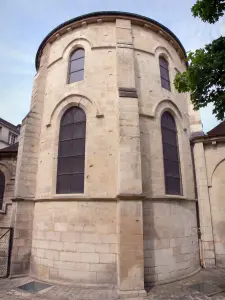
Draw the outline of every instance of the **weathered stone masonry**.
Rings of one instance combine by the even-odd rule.
[[[70,282],[87,285],[117,285],[121,298],[128,294],[141,297],[145,295],[144,286],[176,280],[189,275],[199,270],[199,246],[194,185],[194,180],[190,141],[193,136],[202,135],[202,128],[199,113],[194,111],[187,94],[179,94],[174,90],[173,81],[177,71],[182,72],[186,69],[184,49],[176,37],[162,25],[152,20],[132,14],[111,12],[90,14],[70,21],[61,25],[48,35],[39,48],[37,56],[37,73],[35,77],[30,111],[23,121],[19,146],[16,175],[15,194],[13,201],[13,210],[14,238],[11,269],[11,276],[29,274],[43,280],[55,282]],[[60,120],[65,111],[74,105],[83,109],[86,115],[85,169],[84,194],[56,194],[56,183]],[[204,252],[204,264],[208,266],[215,265],[215,254],[212,248],[213,234],[207,178],[208,157],[205,162],[203,145],[197,137],[194,147],[202,237],[201,246]],[[182,185],[182,195],[168,195],[165,191],[165,185],[161,128],[161,115],[167,111],[172,115],[176,123]],[[68,64],[71,53],[80,47],[85,50],[84,79],[73,83],[67,84]],[[168,63],[171,92],[161,86],[159,59],[160,55],[164,57]],[[225,251],[222,250],[220,229],[217,229],[217,252],[222,264]]]

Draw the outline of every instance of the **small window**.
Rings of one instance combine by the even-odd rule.
[[[3,172],[1,170],[0,173],[0,208],[1,210],[3,205],[3,201],[5,186],[5,177]]]
[[[56,190],[57,194],[84,193],[84,180],[85,158],[85,149],[86,127],[86,119],[85,112],[81,108],[77,107],[72,107],[66,111],[62,117],[60,125],[58,156],[57,182],[57,186]]]
[[[80,49],[82,48],[78,49],[74,52],[72,54],[70,57],[68,75],[68,83],[74,83],[72,82],[82,81],[84,78],[84,65],[85,53],[84,49]]]
[[[169,66],[167,61],[164,57],[160,56],[159,59],[160,72],[161,80],[161,86],[166,89],[170,91],[171,91],[170,83],[169,72]]]
[[[179,148],[178,147],[177,131],[175,121],[172,115],[168,112],[164,112],[161,118],[161,126],[162,138],[163,150],[164,168],[165,186],[166,194],[178,195],[182,195],[182,186],[180,170]]]
[[[9,131],[8,142],[10,145],[15,143],[16,141],[17,136],[14,134],[10,132]]]

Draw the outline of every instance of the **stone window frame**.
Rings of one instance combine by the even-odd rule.
[[[85,71],[85,56],[86,52],[84,47],[79,45],[76,45],[76,47],[72,49],[72,50],[69,56],[67,72],[67,84],[71,84],[77,82],[83,81],[85,77],[84,75]],[[76,71],[72,72],[70,70],[72,62],[76,60],[81,60],[79,59],[83,59],[83,65],[81,69],[77,69]],[[70,77],[72,73],[75,73],[79,71],[83,71],[82,78],[82,79],[71,81],[71,79]],[[77,52],[80,50],[83,50],[83,56],[76,59],[71,60],[72,56]]]
[[[82,199],[88,196],[88,184],[86,184],[86,180],[87,176],[85,176],[84,183],[84,193],[80,194],[56,194],[57,172],[57,166],[58,148],[59,136],[60,122],[61,118],[65,111],[71,107],[75,106],[79,107],[83,109],[86,115],[86,133],[85,154],[87,158],[89,154],[88,152],[89,150],[90,137],[91,125],[94,119],[103,118],[104,116],[101,112],[95,100],[79,94],[72,94],[68,93],[65,96],[56,106],[52,111],[46,124],[46,128],[49,134],[54,136],[54,141],[52,151],[53,151],[52,162],[53,165],[52,170],[52,179],[50,191],[52,199]],[[88,161],[89,160],[85,159],[85,169],[83,173],[88,174]]]
[[[13,174],[12,168],[9,163],[4,162],[0,162],[0,172],[1,172],[4,174],[5,178],[5,186],[4,193],[3,197],[2,206],[0,204],[0,211],[2,211],[4,210],[7,196],[6,195],[10,186],[12,183],[12,179],[14,179]]]
[[[183,196],[183,188],[182,177],[181,162],[180,155],[179,140],[179,136],[175,117],[174,116],[169,110],[164,110],[161,115],[160,118],[161,130],[162,144],[162,148],[164,172],[164,179],[165,193],[166,195],[170,195]],[[165,158],[165,144],[169,145],[173,145],[176,149],[177,155],[177,161],[176,161],[178,169],[179,169],[179,173],[177,177],[175,175],[175,178],[179,179],[179,188],[178,186],[176,187],[177,191],[176,193],[172,192],[169,191],[169,187],[167,183],[167,177],[174,177],[174,175],[167,175],[166,171],[165,160],[168,160],[174,162],[173,160]],[[163,137],[163,130],[168,130],[175,133],[176,145],[175,145],[171,143],[167,143]],[[172,119],[174,123],[174,128],[171,128],[163,126],[162,121],[162,120],[165,115],[165,114],[169,114]]]
[[[169,61],[165,55],[161,53],[159,56],[158,60],[159,60],[160,79],[161,83],[161,87],[169,91],[170,93],[171,91],[171,82],[170,77],[171,79],[170,69],[170,65]],[[162,73],[162,70],[166,70],[168,73],[168,77],[167,75],[166,79]],[[166,81],[168,84],[168,88],[164,86],[163,81]],[[167,69],[162,63],[162,59],[163,61],[163,62],[167,63]]]
[[[170,195],[165,193],[165,189],[162,189],[162,193],[158,193],[158,197],[164,197],[167,199],[184,199],[193,200],[194,198],[188,195],[191,193],[189,193],[187,181],[190,179],[185,169],[186,163],[186,149],[185,145],[190,143],[189,134],[188,136],[188,131],[184,130],[185,122],[184,116],[181,112],[179,107],[171,99],[165,98],[155,105],[153,114],[155,119],[157,120],[157,126],[159,134],[158,146],[160,147],[160,158],[161,162],[160,167],[160,174],[162,174],[160,181],[161,186],[164,187],[164,177],[163,154],[162,140],[161,125],[161,117],[164,112],[167,111],[172,115],[175,120],[177,131],[178,141],[180,160],[180,169],[182,181],[182,187],[183,195]],[[194,188],[193,191],[194,193]]]
[[[86,151],[85,147],[86,143],[86,114],[84,110],[80,107],[74,105],[68,108],[67,108],[61,117],[60,123],[59,134],[58,148],[57,165],[57,172],[56,193],[57,195],[70,194],[83,194],[84,192],[85,176],[85,157]],[[60,161],[63,159],[67,158],[71,160],[74,158],[81,158],[83,157],[83,169],[78,172],[74,170],[67,174],[59,174],[60,172]],[[76,185],[76,191],[71,189],[71,185],[68,192],[69,193],[62,192],[62,188],[60,186],[60,182],[62,185],[62,181],[60,181],[60,177],[64,175],[68,176],[70,180],[74,175],[78,175],[78,173],[83,175],[81,182],[80,181],[81,185],[82,186]],[[84,129],[84,133],[82,137],[74,137],[70,139],[64,139],[65,137],[64,136],[62,140],[62,129],[69,125],[73,127],[83,125]],[[70,141],[74,141],[77,147],[77,144],[78,146],[80,140],[84,140],[84,148],[82,154],[80,153],[76,155],[66,155],[65,153],[67,153],[69,148],[67,146],[66,148],[60,147],[60,142],[65,144],[65,142]],[[76,114],[76,113],[80,113],[82,116],[82,120],[78,121],[74,120],[74,122],[67,124],[62,124],[62,123],[67,115],[70,111],[73,111],[73,117],[74,119]],[[60,153],[64,148],[64,154],[65,155],[60,154]],[[64,134],[69,134],[67,133],[69,132],[64,130]],[[71,162],[70,166],[71,164],[72,166],[72,160]]]

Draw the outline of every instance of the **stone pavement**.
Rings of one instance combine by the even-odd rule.
[[[209,299],[214,300],[225,300],[225,270],[211,269],[204,270],[189,278],[173,283],[155,287],[148,288],[148,294],[146,298],[148,300],[205,300]],[[33,280],[32,278],[25,277],[27,278],[7,279],[0,279],[0,300],[20,300],[24,299],[31,300],[112,300],[117,299],[116,289],[114,288],[108,289],[84,288],[66,285],[52,285],[41,291],[34,293],[23,291],[17,287]]]

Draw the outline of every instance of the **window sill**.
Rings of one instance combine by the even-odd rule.
[[[150,199],[161,200],[182,200],[193,201],[197,201],[197,199],[193,198],[188,198],[184,196],[180,195],[164,195],[160,196],[155,196],[154,198],[154,196]]]
[[[91,198],[84,194],[79,193],[81,194],[56,194],[52,196],[52,199],[66,199],[64,198],[69,199],[86,199]]]

